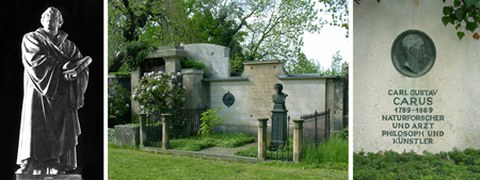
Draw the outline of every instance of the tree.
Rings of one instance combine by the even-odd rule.
[[[318,17],[320,11],[317,6],[319,1],[325,5],[325,12],[332,13],[332,24],[348,28],[348,2],[345,0],[320,0],[316,1],[308,0],[209,0],[202,1],[194,0],[188,0],[186,4],[187,12],[191,26],[196,34],[196,41],[220,44],[231,48],[232,69],[235,73],[239,73],[243,71],[243,62],[247,60],[282,60],[288,62],[297,59],[299,54],[300,48],[303,44],[302,34],[307,31],[312,32],[319,32],[321,26],[327,22]]]
[[[160,45],[178,45],[182,42],[187,42],[190,37],[188,27],[183,23],[187,18],[184,9],[183,1],[168,0],[164,1],[144,0],[108,0],[108,21],[109,45],[109,72],[117,71],[124,62],[131,66],[135,66],[141,63],[148,52],[153,47]]]
[[[296,59],[292,61],[287,62],[285,65],[286,70],[291,74],[301,74],[316,73],[320,73],[321,71],[321,67],[319,63],[311,59],[307,59],[307,58],[303,52],[296,52],[300,54],[298,54],[298,59]]]
[[[231,48],[232,70],[235,75],[243,72],[243,62],[247,60],[274,60],[293,61],[299,58],[299,52],[303,42],[302,35],[306,32],[319,32],[321,27],[326,22],[318,17],[319,11],[317,2],[323,3],[326,12],[332,13],[332,24],[348,28],[348,13],[346,0],[185,0],[181,1],[167,0],[163,1],[145,0],[109,0],[109,42],[114,45],[109,46],[109,60],[110,66],[109,71],[116,71],[121,63],[126,63],[130,66],[137,66],[152,47],[168,45],[175,46],[184,43],[211,43],[226,46]]]
[[[318,16],[318,11],[315,7],[315,2],[308,0],[266,0],[262,1],[247,2],[245,8],[248,9],[258,10],[251,22],[247,24],[245,29],[248,33],[245,44],[246,48],[245,53],[250,60],[278,60],[291,61],[296,58],[299,50],[303,44],[303,35],[305,31],[312,32],[319,32],[321,24],[321,22]]]
[[[332,57],[331,67],[328,69],[322,72],[322,75],[329,76],[345,76],[345,75],[347,72],[348,68],[348,64],[346,61],[342,62],[343,58],[340,54],[340,51],[337,51]]]
[[[242,12],[238,9],[239,5],[239,1],[217,0],[206,0],[202,1],[194,0],[186,0],[186,12],[189,16],[188,21],[189,26],[192,28],[192,33],[194,37],[192,42],[199,43],[210,43],[225,46],[230,48],[231,69],[233,74],[240,74],[243,70],[243,63],[246,59],[243,53],[243,48],[240,43],[243,41],[246,34],[242,29],[246,23],[246,19],[253,15],[253,11],[243,16]]]

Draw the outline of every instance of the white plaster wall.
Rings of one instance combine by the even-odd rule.
[[[288,94],[286,101],[286,107],[288,111],[288,115],[290,115],[291,119],[300,119],[300,115],[310,114],[314,113],[316,109],[319,113],[325,111],[325,79],[313,79],[309,80],[305,79],[303,80],[281,80],[281,82],[284,86],[284,93]],[[273,109],[273,101],[271,107]]]
[[[392,150],[400,152],[413,150],[420,153],[426,150],[432,152],[449,151],[455,148],[461,149],[468,148],[480,148],[480,97],[480,87],[478,81],[480,74],[480,43],[476,40],[472,40],[472,33],[467,33],[463,40],[458,40],[455,29],[450,25],[445,27],[441,21],[443,5],[442,1],[418,0],[404,0],[400,1],[386,0],[379,3],[373,0],[363,1],[359,4],[353,3],[354,20],[353,25],[354,58],[353,65],[353,120],[354,152],[362,150],[372,152],[387,150]],[[392,102],[392,96],[387,95],[388,89],[435,89],[439,92],[434,98],[434,114],[443,114],[446,121],[435,123],[435,129],[444,131],[446,136],[435,138],[435,143],[431,145],[397,145],[392,144],[391,139],[381,136],[381,129],[392,129],[392,124],[381,120],[381,114],[392,114],[395,107]],[[436,47],[436,61],[430,72],[418,78],[410,78],[402,76],[394,67],[391,61],[390,54],[392,43],[399,34],[411,28],[425,32],[433,41]]]
[[[211,78],[228,78],[230,75],[230,66],[229,53],[230,49],[227,47],[211,44],[188,44],[183,46],[184,50],[188,52],[187,57],[193,60],[197,60],[203,62],[210,69],[212,74]]]
[[[250,111],[251,105],[249,105],[248,98],[249,94],[248,87],[249,81],[222,81],[220,82],[210,82],[210,104],[212,109],[217,107],[221,107],[220,115],[224,120],[224,122],[219,129],[222,131],[235,132],[248,132],[252,134],[256,133],[256,128],[258,124],[257,120],[250,117],[251,112]],[[228,107],[223,104],[222,97],[228,92],[234,95],[235,101],[232,106]]]

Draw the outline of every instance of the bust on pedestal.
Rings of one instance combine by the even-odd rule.
[[[285,106],[285,101],[288,95],[282,92],[284,86],[280,83],[278,83],[274,85],[274,87],[276,94],[272,95],[272,97],[274,105],[272,112],[272,126],[271,143],[270,147],[274,150],[278,149],[280,147],[285,145],[287,141],[287,113],[288,111]]]

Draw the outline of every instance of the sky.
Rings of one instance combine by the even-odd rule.
[[[308,59],[313,59],[320,63],[323,68],[329,68],[331,64],[332,57],[336,52],[340,50],[340,54],[343,58],[343,59],[351,64],[351,50],[350,52],[351,39],[346,38],[346,30],[342,28],[338,27],[328,26],[324,26],[319,33],[314,34],[310,33],[305,33],[303,38],[304,42],[302,49]]]
[[[331,65],[332,57],[336,52],[340,50],[340,54],[343,58],[343,60],[351,64],[352,54],[351,46],[352,42],[351,38],[345,37],[347,30],[337,26],[332,26],[325,24],[322,28],[319,33],[312,34],[306,31],[303,37],[304,45],[301,49],[308,59],[312,59],[320,63],[321,67],[325,68],[329,68]],[[322,14],[321,17],[323,19],[330,19],[328,14]],[[317,4],[316,3],[317,8],[321,8],[322,5]],[[350,35],[352,34],[350,31]]]

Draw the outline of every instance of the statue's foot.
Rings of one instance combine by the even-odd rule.
[[[21,165],[23,166],[19,168],[15,173],[15,174],[20,175],[41,175],[42,171],[43,170],[38,169],[34,169],[32,166],[28,165]]]

